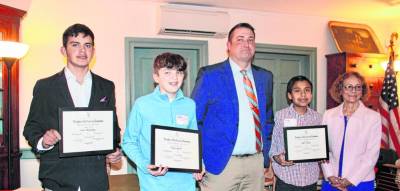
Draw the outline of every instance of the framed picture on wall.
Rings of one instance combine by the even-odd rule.
[[[351,23],[335,21],[330,21],[328,24],[332,35],[339,52],[365,53],[384,53],[384,51],[380,44],[378,39],[372,29],[367,25],[363,24]]]

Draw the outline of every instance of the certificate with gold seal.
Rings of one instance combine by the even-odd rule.
[[[284,140],[286,153],[285,154],[286,160],[296,162],[309,162],[325,160],[329,160],[328,147],[328,142],[327,125],[318,125],[316,126],[287,127],[283,128],[284,132]]]
[[[201,141],[200,143],[201,137],[199,131],[197,130],[184,129],[166,126],[152,125],[151,128],[151,164],[158,166],[167,166],[169,171],[192,172],[200,172],[202,169]]]
[[[116,148],[116,130],[114,127],[114,122],[115,108],[59,108],[59,128],[61,136],[62,137],[59,143],[59,153],[60,157],[86,156],[89,155],[102,155],[112,153]]]

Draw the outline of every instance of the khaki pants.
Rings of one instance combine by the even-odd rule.
[[[245,157],[241,157],[231,156],[231,157],[227,165],[221,174],[217,175],[212,174],[207,171],[200,184],[202,191],[263,191],[264,187],[264,178],[263,155],[260,153]]]

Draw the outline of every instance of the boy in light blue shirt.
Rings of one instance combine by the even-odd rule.
[[[195,180],[201,179],[201,174],[195,173],[195,174],[180,172],[168,172],[168,167],[151,165],[150,163],[151,147],[151,125],[170,126],[185,129],[197,130],[197,126],[195,110],[195,104],[193,100],[184,96],[181,89],[187,65],[183,57],[177,54],[168,53],[164,53],[157,56],[153,65],[153,79],[158,84],[152,93],[141,97],[137,99],[129,116],[128,123],[123,138],[122,147],[127,156],[137,165],[137,172],[139,179],[140,191],[195,191]]]

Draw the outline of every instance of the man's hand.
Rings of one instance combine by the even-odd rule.
[[[61,140],[61,135],[54,129],[49,129],[51,130],[47,130],[45,134],[43,135],[43,139],[42,144],[43,148],[47,149],[52,146],[56,144],[57,142]]]
[[[162,176],[166,174],[168,170],[168,168],[167,167],[159,166],[152,165],[148,165],[147,170],[148,168],[148,172],[154,176]]]
[[[108,163],[118,163],[120,162],[122,157],[122,153],[118,147],[114,153],[111,153],[106,156],[107,162]]]
[[[285,153],[281,153],[281,154],[273,156],[273,158],[279,165],[284,166],[289,166],[294,165],[293,161],[286,161],[285,158]]]

